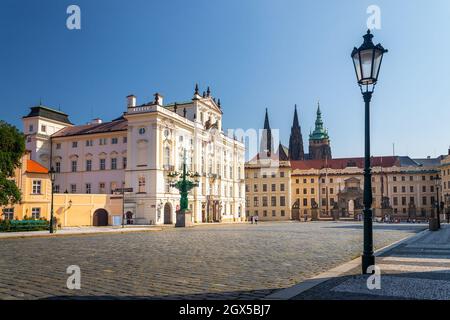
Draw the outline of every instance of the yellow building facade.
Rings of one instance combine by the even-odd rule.
[[[342,159],[318,160],[278,161],[279,168],[275,168],[273,159],[265,170],[261,160],[248,162],[245,167],[247,212],[248,216],[257,215],[262,220],[297,220],[310,219],[314,216],[318,218],[327,219],[338,217],[343,218],[357,219],[362,212],[364,187],[363,158],[340,158]],[[404,220],[408,219],[426,219],[434,212],[438,194],[450,204],[450,157],[444,157],[420,159],[412,159],[408,157],[389,156],[387,157],[372,157],[372,190],[374,215],[379,218],[387,216]],[[290,185],[282,189],[275,187],[277,191],[274,195],[278,198],[282,197],[288,201],[282,208],[275,202],[276,206],[271,207],[272,185],[278,186],[282,184]],[[441,171],[442,187],[437,187],[434,178]],[[263,173],[268,169],[274,172],[283,172],[282,176]],[[283,210],[285,215],[276,215]],[[270,214],[275,211],[275,215]]]
[[[102,225],[111,225],[121,219],[122,205],[122,195],[94,194],[82,194],[54,193],[54,216],[59,227],[68,227]],[[51,206],[51,181],[47,169],[35,161],[30,159],[30,153],[27,152],[23,157],[20,165],[15,171],[14,180],[21,191],[22,197],[21,202],[12,206],[6,206],[0,208],[2,214],[1,219],[16,219],[20,220],[29,218],[50,220]]]

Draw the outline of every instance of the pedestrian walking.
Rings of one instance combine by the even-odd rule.
[[[259,218],[256,214],[255,219],[255,224],[258,224],[258,220]]]

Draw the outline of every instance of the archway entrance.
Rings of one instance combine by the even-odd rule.
[[[108,212],[104,209],[98,209],[94,212],[93,219],[93,226],[107,226],[108,224]]]
[[[170,203],[167,202],[164,207],[164,224],[172,224],[172,209]]]
[[[300,199],[297,199],[295,203],[293,204],[292,209],[292,220],[300,220]]]

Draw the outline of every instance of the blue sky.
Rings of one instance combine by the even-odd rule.
[[[421,1],[406,0],[388,1],[369,0],[318,1],[212,0],[173,1],[53,0],[42,1],[0,0],[0,118],[21,127],[21,117],[41,99],[45,105],[59,107],[69,114],[73,123],[82,124],[94,117],[110,120],[125,112],[125,96],[134,92],[140,104],[149,100],[156,91],[163,93],[166,102],[191,99],[195,82],[204,91],[209,84],[213,95],[221,99],[224,112],[224,128],[260,128],[263,124],[265,107],[269,109],[271,127],[280,129],[283,143],[288,143],[294,104],[298,104],[305,149],[309,131],[314,125],[316,104],[320,100],[325,126],[329,129],[334,157],[363,156],[363,101],[356,83],[350,53],[354,46],[359,46],[366,30],[367,6],[374,4],[381,8],[381,30],[375,30],[374,42],[380,42],[389,50],[384,59],[378,84],[372,102],[372,154],[377,155],[391,155],[394,142],[396,154],[423,157],[446,153],[450,143],[450,58],[450,4],[447,0]],[[81,30],[67,30],[66,25],[66,9],[72,3],[81,7]]]

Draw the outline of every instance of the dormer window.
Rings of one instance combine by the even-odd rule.
[[[42,132],[46,132],[46,125],[41,125],[41,130]]]

